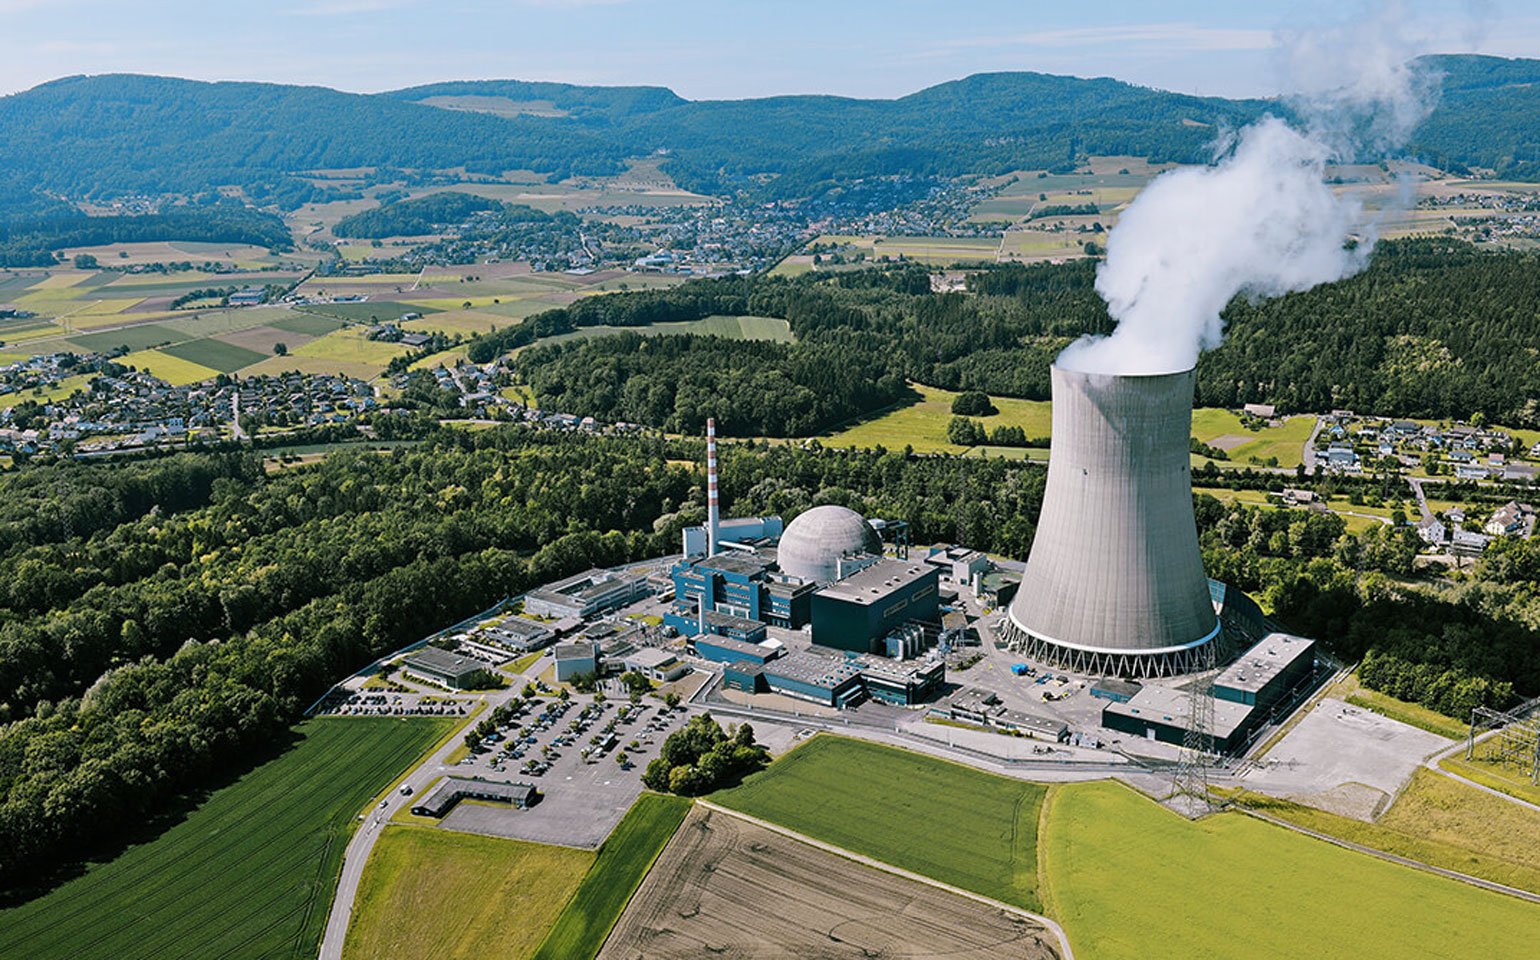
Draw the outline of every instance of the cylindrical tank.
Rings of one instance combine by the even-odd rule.
[[[1194,371],[1130,376],[1079,372],[1053,367],[1052,441],[1043,507],[1022,583],[1010,607],[1008,631],[1030,657],[1079,672],[1138,677],[1162,676],[1185,672],[1198,664],[1201,649],[1217,637],[1220,629],[1201,560],[1192,505],[1189,452]]]

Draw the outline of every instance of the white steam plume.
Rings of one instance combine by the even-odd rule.
[[[1324,180],[1327,162],[1351,160],[1360,150],[1382,154],[1399,146],[1431,109],[1433,83],[1408,65],[1413,46],[1404,40],[1394,11],[1353,26],[1292,36],[1288,48],[1295,68],[1315,78],[1292,103],[1304,122],[1302,129],[1274,116],[1264,117],[1221,146],[1215,165],[1181,168],[1158,176],[1134,199],[1107,238],[1107,259],[1098,268],[1096,285],[1117,325],[1111,336],[1082,338],[1061,353],[1056,363],[1070,370],[1115,374],[1157,374],[1189,369],[1202,350],[1218,346],[1222,338],[1221,310],[1237,294],[1272,297],[1350,276],[1365,267],[1375,239],[1374,225],[1355,196],[1336,194]]]

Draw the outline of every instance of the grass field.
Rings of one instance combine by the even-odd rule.
[[[1504,765],[1482,760],[1478,752],[1477,758],[1468,762],[1462,755],[1440,761],[1439,767],[1487,787],[1540,806],[1540,786],[1531,783],[1527,775],[1512,765]]]
[[[779,342],[791,342],[794,338],[786,320],[771,317],[715,315],[694,321],[666,322],[637,327],[592,326],[580,328],[572,332],[544,338],[529,346],[549,344],[577,339],[587,339],[622,333],[633,333],[646,337],[689,334],[720,337],[735,340],[763,340]]]
[[[326,317],[316,316],[296,311],[265,325],[281,330],[298,334],[319,337],[342,328],[344,324],[340,321]]]
[[[1471,960],[1531,955],[1540,924],[1540,910],[1535,905],[1348,851],[1233,812],[1190,822],[1118,783],[1102,782],[1054,787],[1048,801],[1044,858],[1049,909],[1065,927],[1077,954],[1099,960],[1145,960],[1152,957],[1225,960],[1402,960],[1413,957]]]
[[[314,958],[351,826],[359,809],[456,723],[449,719],[317,719],[299,727],[297,744],[213,795],[170,829],[25,905],[0,912],[0,956],[48,960],[193,960],[197,958]]]
[[[846,849],[1027,909],[1041,910],[1037,873],[1037,827],[1044,789],[1041,785],[996,776],[943,760],[862,741],[819,735],[736,787],[712,796],[716,802]]]
[[[946,441],[946,430],[952,418],[951,403],[958,393],[913,383],[920,400],[824,437],[825,445],[839,447],[874,447],[880,445],[890,450],[901,450],[908,444],[920,453],[939,452],[961,453],[969,449]],[[1048,437],[1051,427],[1050,403],[1046,402],[995,397],[991,400],[1000,412],[994,416],[974,418],[988,430],[1005,425],[1020,426],[1029,438]]]
[[[33,400],[42,403],[65,399],[78,390],[85,390],[93,375],[77,375],[65,378],[50,386],[39,391],[28,391],[6,394],[0,397],[0,408],[8,409],[29,400]]]
[[[543,960],[591,960],[596,954],[658,855],[692,808],[691,802],[683,798],[643,793],[601,847],[597,858],[534,956]]]
[[[109,352],[121,346],[134,350],[142,349],[183,339],[183,335],[173,329],[153,323],[148,323],[105,332],[72,337],[70,342],[84,351],[93,352]]]
[[[1232,462],[1244,465],[1253,461],[1264,462],[1276,456],[1279,467],[1292,468],[1302,463],[1303,447],[1314,428],[1316,420],[1313,416],[1287,417],[1279,426],[1252,431],[1243,426],[1240,416],[1229,410],[1214,408],[1200,408],[1193,412],[1192,435],[1202,442],[1222,447],[1228,454]]]
[[[188,341],[165,348],[160,352],[220,372],[228,373],[236,371],[265,359],[267,354],[215,339],[201,339]]]
[[[1372,824],[1284,801],[1252,795],[1244,802],[1289,822],[1383,851],[1540,894],[1540,813],[1489,795],[1429,770],[1419,769],[1388,811]]]
[[[309,304],[303,307],[304,312],[355,322],[375,322],[398,321],[405,313],[417,313],[425,316],[439,311],[433,307],[388,300],[370,300],[358,302]]]
[[[189,384],[216,377],[220,371],[158,350],[144,350],[122,356],[118,362],[148,372],[173,385]]]
[[[579,850],[393,823],[385,827],[364,870],[344,948],[345,960],[388,960],[392,958],[448,958],[474,960],[490,957],[518,960],[531,956],[594,861],[593,854]]]

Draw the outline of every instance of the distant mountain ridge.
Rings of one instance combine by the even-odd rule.
[[[321,87],[239,82],[210,83],[136,74],[62,78],[0,100],[0,216],[49,207],[51,197],[106,198],[128,194],[200,194],[219,186],[239,186],[257,203],[286,209],[325,194],[295,175],[312,170],[366,167],[421,170],[463,169],[486,175],[527,168],[554,178],[618,173],[627,158],[665,153],[665,169],[684,187],[716,195],[743,189],[768,199],[814,196],[838,182],[874,176],[942,176],[1070,166],[1088,155],[1135,155],[1159,161],[1201,161],[1217,127],[1241,125],[1267,111],[1287,112],[1279,102],[1198,97],[1141,87],[1108,78],[1086,79],[1035,73],[987,73],[950,81],[890,101],[801,95],[732,101],[689,101],[662,87],[591,87],[515,80],[453,81],[364,96]],[[1455,55],[1424,58],[1444,79],[1441,105],[1417,132],[1409,152],[1454,169],[1483,166],[1507,177],[1540,179],[1540,61]],[[424,101],[468,97],[552,105],[549,115],[503,115],[437,106]]]

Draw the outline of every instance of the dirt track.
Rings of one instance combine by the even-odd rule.
[[[668,845],[609,938],[598,960],[692,960],[723,957],[816,960],[941,957],[962,960],[1055,960],[1052,935],[1029,921],[953,894],[858,864],[732,817],[697,807]]]

